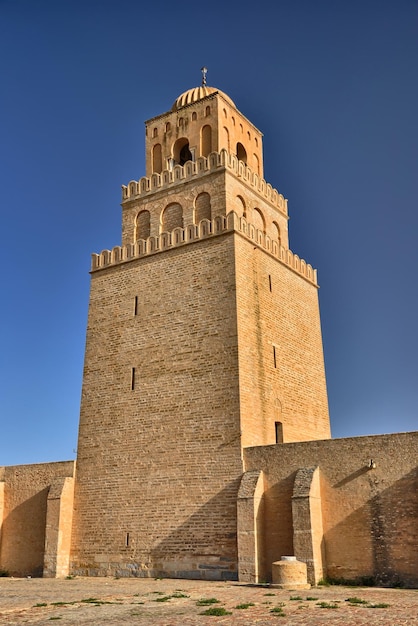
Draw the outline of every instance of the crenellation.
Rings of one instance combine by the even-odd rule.
[[[189,161],[183,165],[175,165],[172,170],[163,170],[161,174],[153,173],[150,178],[143,177],[136,181],[130,181],[126,186],[122,184],[122,204],[160,189],[164,189],[177,184],[181,181],[189,180],[211,171],[223,168],[227,169],[234,173],[242,180],[283,213],[287,215],[287,200],[273,187],[234,155],[229,153],[223,148],[220,152],[213,152],[207,157],[199,157],[195,162]]]
[[[225,216],[218,216],[211,220],[202,220],[198,225],[189,225],[185,228],[178,227],[170,232],[163,232],[157,236],[152,236],[144,240],[139,240],[133,244],[127,244],[123,246],[115,246],[111,251],[105,250],[98,254],[91,254],[91,272],[113,265],[124,263],[134,259],[164,251],[170,248],[191,243],[206,238],[220,235],[226,232],[236,231],[248,239],[252,240],[255,244],[313,284],[317,286],[317,272],[312,266],[290,250],[285,248],[277,241],[273,240],[261,230],[256,228],[244,218],[239,216],[235,211],[231,211]]]

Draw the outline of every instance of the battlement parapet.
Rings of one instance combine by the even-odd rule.
[[[287,205],[287,200],[273,187],[249,168],[244,162],[239,160],[236,155],[229,153],[224,149],[219,152],[213,152],[207,157],[200,157],[195,161],[189,161],[183,165],[175,165],[172,170],[164,170],[161,174],[155,173],[148,177],[143,177],[136,181],[130,181],[126,186],[122,184],[122,203],[141,197],[161,189],[165,189],[182,181],[191,180],[203,174],[225,168],[230,170],[286,215],[288,214]]]
[[[124,246],[116,246],[111,250],[105,250],[98,254],[92,254],[91,273],[102,269],[161,252],[197,241],[220,235],[227,232],[237,232],[254,243],[317,287],[317,271],[312,266],[288,249],[280,245],[278,241],[271,238],[262,231],[256,228],[244,218],[233,211],[226,216],[219,216],[211,220],[204,219],[198,224],[191,224],[183,228],[178,227],[170,232],[164,232],[157,236],[153,236]]]

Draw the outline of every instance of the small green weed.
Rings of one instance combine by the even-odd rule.
[[[47,605],[47,603],[38,603],[34,605],[33,604],[34,608],[41,607],[46,607]]]
[[[86,603],[95,603],[99,602],[99,600],[95,598],[85,598],[87,599],[83,599],[79,602]]]
[[[154,602],[166,602],[170,600],[172,596],[161,596],[154,599]]]
[[[245,603],[239,604],[234,608],[236,609],[246,609],[252,606],[255,606],[254,603],[250,602],[249,603]]]
[[[314,601],[318,600],[318,597],[314,597],[308,596],[307,598],[306,596],[306,601]]]
[[[351,598],[347,598],[345,601],[350,603],[351,604],[358,604],[356,605],[363,604],[367,604],[367,600],[363,600],[357,597],[350,597]]]
[[[390,604],[384,603],[378,603],[374,604],[368,604],[366,608],[380,609],[389,608],[390,606]]]
[[[338,606],[335,602],[331,602],[331,603],[324,601],[322,601],[317,603],[317,604],[320,608],[329,609],[337,609],[338,607]]]
[[[231,612],[226,610],[225,608],[221,607],[211,607],[201,613],[201,615],[218,616],[230,615],[233,613]]]
[[[269,592],[270,593],[265,593],[264,596],[275,596],[275,593]]]
[[[275,615],[283,617],[286,615],[283,610],[282,607],[278,606],[271,609],[270,608],[270,612],[275,614]]]
[[[190,597],[190,596],[181,592],[176,592],[171,595],[172,598],[186,598]]]
[[[75,602],[68,602],[59,601],[55,602],[53,602],[52,601],[51,606],[63,606],[75,604]]]
[[[292,601],[303,601],[303,598],[300,596],[291,596],[290,599]]]
[[[220,603],[220,602],[218,599],[214,598],[200,598],[196,603],[197,606],[205,606]]]
[[[7,570],[3,569],[0,569],[0,577],[9,577],[10,575],[10,574]]]

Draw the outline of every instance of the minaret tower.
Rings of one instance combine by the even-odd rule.
[[[146,121],[146,176],[122,188],[122,242],[112,250],[93,255],[91,289],[80,420],[72,552],[72,572],[80,574],[188,577],[214,579],[237,579],[236,497],[243,470],[242,447],[328,438],[330,434],[315,270],[288,249],[287,201],[263,179],[262,134],[238,109],[226,93],[206,85],[206,71],[201,85],[178,96],[170,110]]]

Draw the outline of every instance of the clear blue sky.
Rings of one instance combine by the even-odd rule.
[[[73,459],[76,446],[89,286],[90,254],[120,243],[120,185],[144,175],[144,120],[168,110],[179,93],[200,83],[200,66],[208,66],[208,84],[228,93],[241,111],[264,132],[265,178],[289,199],[291,249],[318,269],[323,332],[332,428],[335,437],[418,429],[418,79],[418,3],[414,0],[276,0],[252,2],[228,0],[197,3],[88,0],[0,0],[1,95],[0,100],[0,191],[2,266],[0,346],[0,465]]]

